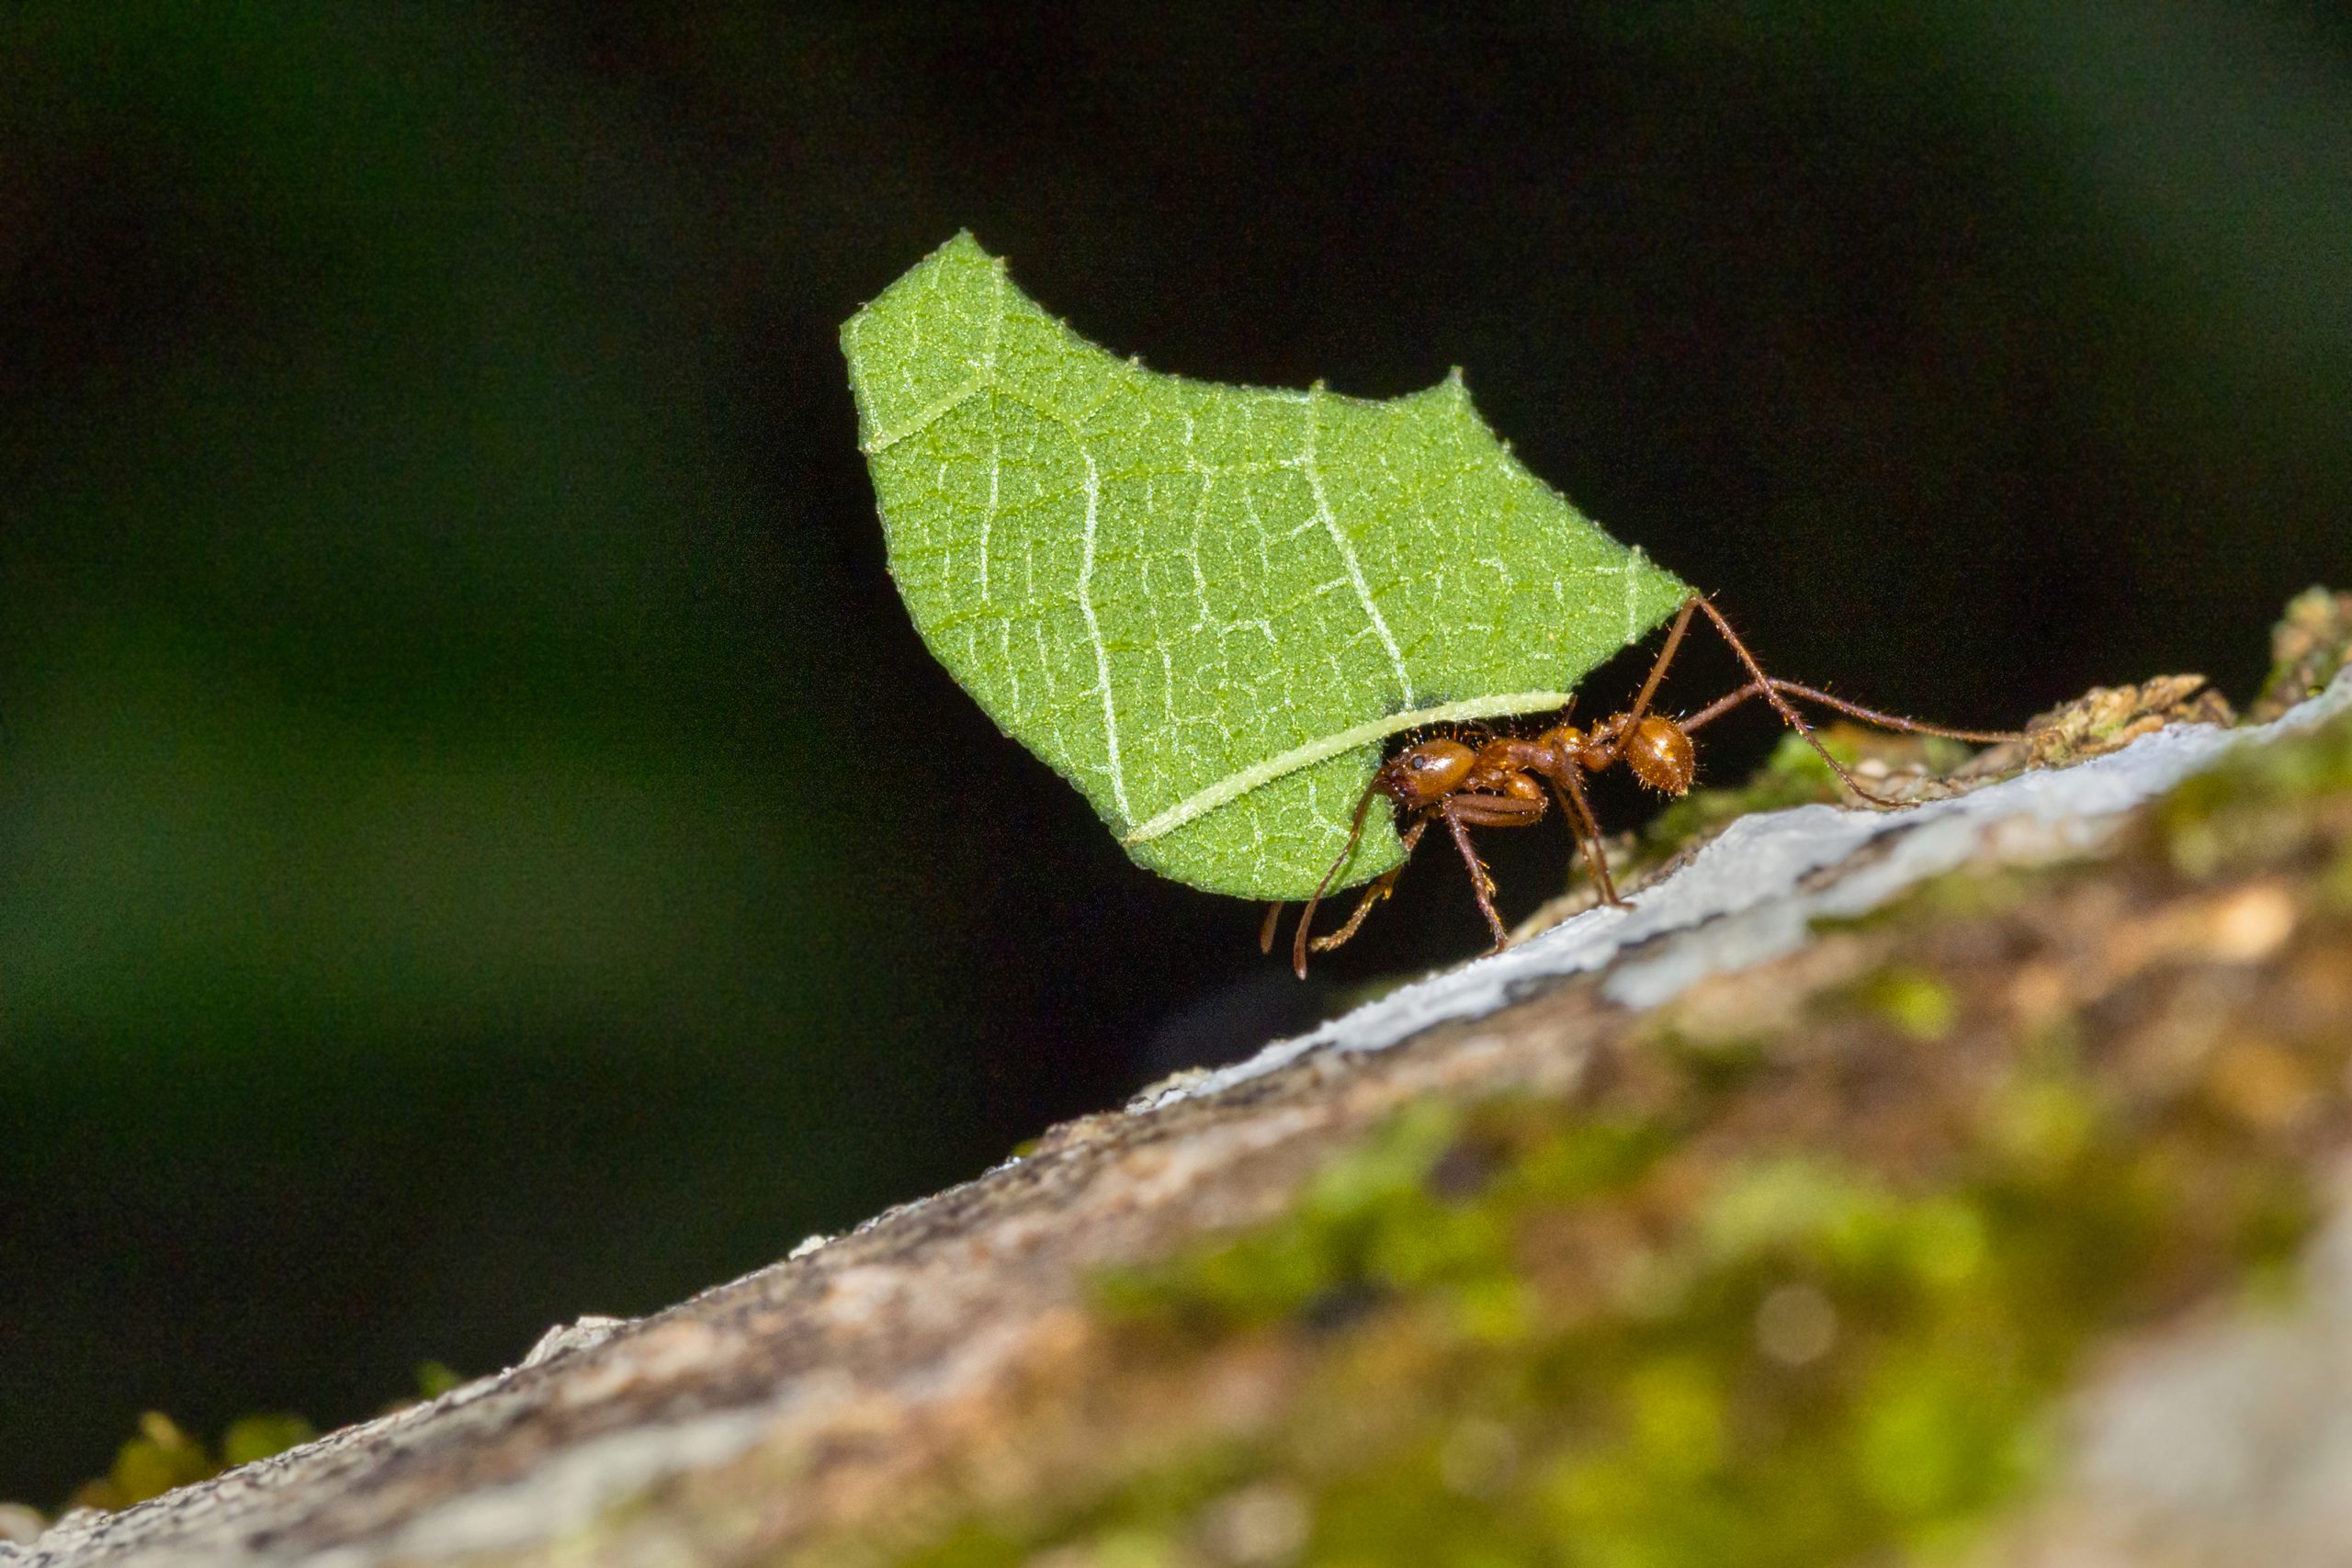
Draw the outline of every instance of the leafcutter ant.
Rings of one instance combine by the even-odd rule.
[[[1603,903],[1622,906],[1585,787],[1585,777],[1623,763],[1643,785],[1671,796],[1687,793],[1697,772],[1692,732],[1759,695],[1821,756],[1845,788],[1868,804],[1891,810],[1905,804],[1871,792],[1826,749],[1789,699],[1817,704],[1883,728],[1985,744],[2016,739],[2013,734],[1946,728],[1873,710],[1811,687],[1767,675],[1720,612],[1702,595],[1686,599],[1631,706],[1584,729],[1561,719],[1531,739],[1499,735],[1475,745],[1452,737],[1420,739],[1385,761],[1356,804],[1345,845],[1306,905],[1292,946],[1293,967],[1305,978],[1308,953],[1331,951],[1354,936],[1372,909],[1390,895],[1405,862],[1369,883],[1344,925],[1323,937],[1311,935],[1313,918],[1326,892],[1354,852],[1374,798],[1385,796],[1403,818],[1401,840],[1408,860],[1431,824],[1442,822],[1468,869],[1476,899],[1500,951],[1509,937],[1493,902],[1496,886],[1474,850],[1471,829],[1532,827],[1556,803],[1568,824]],[[1698,613],[1710,618],[1748,675],[1748,682],[1689,716],[1675,719],[1653,711],[1652,699]],[[1271,951],[1284,906],[1271,905],[1261,935],[1261,951]]]

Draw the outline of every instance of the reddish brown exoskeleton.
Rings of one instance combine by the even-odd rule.
[[[1370,882],[1344,926],[1321,938],[1310,935],[1314,914],[1329,885],[1354,853],[1374,797],[1389,799],[1402,817],[1401,840],[1408,858],[1431,823],[1443,822],[1470,874],[1475,897],[1499,950],[1509,936],[1493,901],[1496,887],[1471,843],[1471,829],[1532,827],[1556,803],[1566,817],[1603,903],[1623,905],[1607,863],[1602,837],[1585,792],[1584,776],[1623,763],[1645,786],[1672,796],[1685,794],[1695,777],[1696,757],[1690,733],[1758,695],[1818,753],[1847,789],[1868,804],[1890,809],[1905,804],[1871,792],[1826,750],[1789,698],[1816,703],[1882,728],[1985,743],[2016,739],[2011,733],[1968,731],[1930,725],[1860,706],[1816,689],[1767,675],[1713,604],[1696,594],[1684,603],[1631,706],[1586,728],[1558,721],[1532,738],[1497,737],[1475,745],[1455,738],[1427,739],[1408,746],[1384,763],[1357,803],[1347,841],[1300,917],[1292,950],[1295,969],[1304,978],[1308,953],[1330,951],[1352,938],[1373,908],[1390,895],[1403,863]],[[1654,696],[1696,613],[1708,615],[1750,677],[1747,683],[1686,717],[1674,718],[1651,711]],[[1261,950],[1271,950],[1283,906],[1271,905],[1261,936]]]

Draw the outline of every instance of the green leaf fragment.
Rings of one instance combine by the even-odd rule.
[[[1291,900],[1309,896],[1344,844],[1350,818],[1391,736],[1425,724],[1556,709],[1594,665],[1658,626],[1689,592],[1683,583],[1608,536],[1523,468],[1477,416],[1457,373],[1428,391],[1386,401],[1205,383],[1152,372],[1088,344],[1011,285],[1002,264],[959,233],[847,322],[842,334],[895,580],[925,643],[991,716],[1082,791],[1140,864],[1202,889]],[[1378,808],[1338,886],[1364,881],[1402,855],[1386,808]]]

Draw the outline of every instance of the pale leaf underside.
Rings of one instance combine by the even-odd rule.
[[[1477,417],[1457,375],[1426,392],[1386,401],[1210,384],[1154,373],[1090,344],[1012,287],[1001,263],[959,234],[848,322],[843,334],[894,578],[925,643],[994,719],[1080,789],[1142,865],[1209,890],[1272,899],[1305,897],[1344,844],[1348,820],[1390,737],[1419,725],[1555,709],[1591,667],[1661,623],[1688,592],[1677,579],[1609,537],[1526,470]],[[1378,874],[1401,852],[1385,808],[1374,812],[1341,884]]]

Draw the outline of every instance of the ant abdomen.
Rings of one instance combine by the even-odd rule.
[[[1695,750],[1690,737],[1679,725],[1663,716],[1653,715],[1643,717],[1623,743],[1623,759],[1640,783],[1656,791],[1677,797],[1688,793],[1695,778]]]

